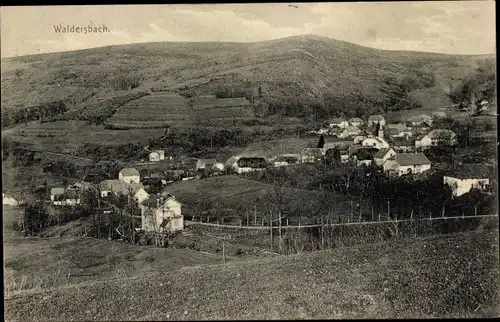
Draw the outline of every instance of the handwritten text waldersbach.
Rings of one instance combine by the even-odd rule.
[[[82,26],[68,25],[59,24],[57,25],[53,25],[54,31],[57,33],[79,33],[83,34],[100,33],[109,33],[110,29],[106,26],[105,25],[99,26],[90,25],[86,26]]]

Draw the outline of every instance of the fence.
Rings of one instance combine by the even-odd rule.
[[[196,231],[210,231],[216,234],[221,234],[230,239],[240,239],[238,243],[268,248],[281,253],[290,254],[302,252],[357,244],[374,243],[399,239],[407,237],[419,237],[482,229],[498,229],[498,214],[485,215],[399,219],[391,219],[376,221],[363,221],[336,223],[324,219],[321,224],[301,225],[247,226],[229,225],[186,221],[185,225]],[[251,236],[258,237],[268,236],[264,238],[247,238]]]

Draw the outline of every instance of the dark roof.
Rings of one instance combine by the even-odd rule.
[[[179,203],[181,203],[175,199],[175,197],[167,193],[165,193],[161,195],[152,195],[147,199],[142,202],[142,205],[148,207],[152,208],[156,208],[158,205],[162,206],[167,200],[172,199]]]
[[[424,165],[431,164],[431,163],[427,157],[422,153],[399,153],[390,159],[395,159],[398,165],[402,166],[415,165]]]
[[[390,148],[383,148],[385,149],[381,149],[377,151],[378,152],[374,154],[374,158],[382,158],[392,149]]]
[[[392,144],[395,146],[414,146],[415,144],[415,140],[416,139],[412,138],[407,139],[403,137],[394,137],[392,140]]]
[[[238,167],[263,168],[268,165],[266,158],[262,157],[242,157],[238,159],[237,163]]]
[[[352,150],[351,151],[350,155],[353,156],[357,156],[355,157],[359,160],[373,160],[374,157],[378,152],[380,150],[373,147],[369,147],[359,146]]]
[[[140,175],[139,171],[134,168],[125,168],[121,170],[120,169],[120,173],[124,176],[136,176]]]
[[[485,164],[458,164],[453,168],[449,169],[445,171],[444,175],[462,179],[478,179],[493,178],[495,177],[494,168],[493,166]]]
[[[400,131],[396,128],[389,128],[387,131],[388,133],[392,135],[396,135],[400,133]]]
[[[305,148],[301,151],[301,155],[304,156],[322,156],[323,154],[323,149],[321,148]]]

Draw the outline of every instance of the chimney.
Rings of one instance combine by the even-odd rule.
[[[158,198],[156,201],[156,206],[159,207],[160,200]]]

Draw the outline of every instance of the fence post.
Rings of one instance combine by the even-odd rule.
[[[223,236],[222,245],[222,250],[223,260],[223,264],[226,264],[225,248],[225,236]]]
[[[207,219],[207,223],[211,222],[209,221],[210,217],[211,216],[208,216]]]
[[[240,227],[242,227],[242,219],[240,219]]]
[[[378,220],[380,223],[381,219],[381,215],[379,212],[378,216]]]
[[[371,207],[371,220],[373,223],[374,219],[374,215],[373,204]]]
[[[410,218],[412,222],[413,220],[413,212],[414,212],[412,209],[411,213],[411,217]]]

